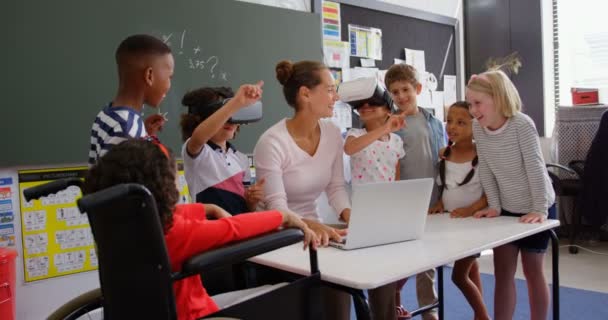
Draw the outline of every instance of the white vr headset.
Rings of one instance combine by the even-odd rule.
[[[361,107],[366,103],[372,106],[382,106],[386,105],[389,109],[393,110],[394,108],[392,99],[389,94],[375,77],[368,77],[366,78],[361,78],[341,83],[338,88],[338,92],[341,101],[348,103],[355,110]]]
[[[231,116],[227,123],[238,124],[246,124],[256,122],[262,119],[263,114],[262,101],[258,101],[254,103],[241,109]],[[207,105],[190,107],[188,109],[188,113],[198,115],[205,119],[207,118],[217,111],[227,103],[231,98],[227,98]]]

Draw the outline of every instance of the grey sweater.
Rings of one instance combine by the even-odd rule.
[[[500,129],[493,131],[481,127],[477,121],[473,121],[473,132],[479,158],[479,174],[482,185],[488,199],[489,207],[495,209],[499,212],[504,209],[513,213],[525,214],[533,212],[547,215],[548,209],[554,202],[555,196],[545,165],[540,146],[540,142],[533,121],[526,115],[520,112],[509,119]]]

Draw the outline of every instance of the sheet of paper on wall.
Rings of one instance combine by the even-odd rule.
[[[405,62],[405,60],[396,58],[394,58],[394,64],[404,64]]]
[[[322,6],[322,19],[323,39],[329,39],[339,41],[341,40],[341,32],[340,9],[340,4],[335,2],[327,1],[323,1]]]
[[[380,84],[386,89],[385,82],[385,77],[387,70],[378,70],[377,74],[377,78]]]
[[[351,107],[346,102],[338,101],[334,104],[332,120],[341,130],[341,132],[345,132],[347,128],[352,128],[352,118]]]
[[[371,32],[369,36],[368,43],[368,47],[370,58],[377,60],[382,60],[382,30],[377,28],[371,28]]]
[[[432,98],[431,93],[432,92],[427,89],[423,88],[417,98],[418,105],[422,107],[428,108],[432,108],[433,107],[432,102]]]
[[[405,54],[405,63],[414,67],[418,72],[422,72],[426,71],[425,62],[425,52],[422,50],[416,50],[412,49],[404,48]]]
[[[350,46],[351,50],[350,55],[358,57],[369,58],[377,60],[382,60],[382,29],[360,26],[348,24]]]
[[[456,82],[457,80],[455,75],[444,75],[443,80],[444,96],[445,104],[449,106],[450,105],[457,101],[457,84]]]
[[[350,67],[349,43],[340,41],[330,40],[324,39],[323,44],[324,62],[328,67],[333,68],[340,68],[345,69]]]
[[[444,114],[445,110],[444,93],[443,91],[431,91],[431,94],[432,104],[435,111],[435,115],[441,122],[445,121],[445,117]]]
[[[374,59],[365,58],[361,58],[360,61],[361,67],[376,67]]]
[[[0,247],[15,248],[16,244],[15,231],[15,217],[17,213],[16,210],[19,210],[18,193],[15,182],[14,177],[8,173],[0,172]]]
[[[356,67],[354,68],[349,68],[347,74],[343,74],[343,81],[348,81],[360,78],[371,77],[377,78],[378,68],[368,68]],[[346,78],[348,75],[348,79]]]

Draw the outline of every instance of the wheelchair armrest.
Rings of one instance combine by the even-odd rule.
[[[568,163],[568,167],[569,167],[575,171],[579,177],[580,178],[584,177],[583,176],[585,164],[585,161],[583,160],[573,160]]]
[[[26,189],[23,192],[26,201],[28,201],[52,194],[53,194],[68,188],[70,186],[74,185],[78,187],[82,190],[83,185],[83,181],[78,178],[64,178],[66,179],[61,179]]]
[[[577,174],[574,170],[568,167],[555,163],[546,163],[546,167],[549,168],[555,168],[566,171],[567,172],[570,174],[575,175]]]
[[[229,265],[246,260],[251,257],[302,241],[303,239],[303,233],[298,229],[285,229],[280,231],[269,233],[256,237],[235,243],[210,251],[193,256],[182,265],[182,271],[173,275],[173,279],[177,280],[212,269],[222,266]]]

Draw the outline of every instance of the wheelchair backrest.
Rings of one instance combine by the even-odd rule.
[[[101,288],[104,299],[104,319],[176,319],[175,302],[171,278],[171,268],[164,240],[164,234],[153,196],[144,186],[136,184],[121,184],[83,197],[77,202],[80,210],[87,213],[97,248]]]

